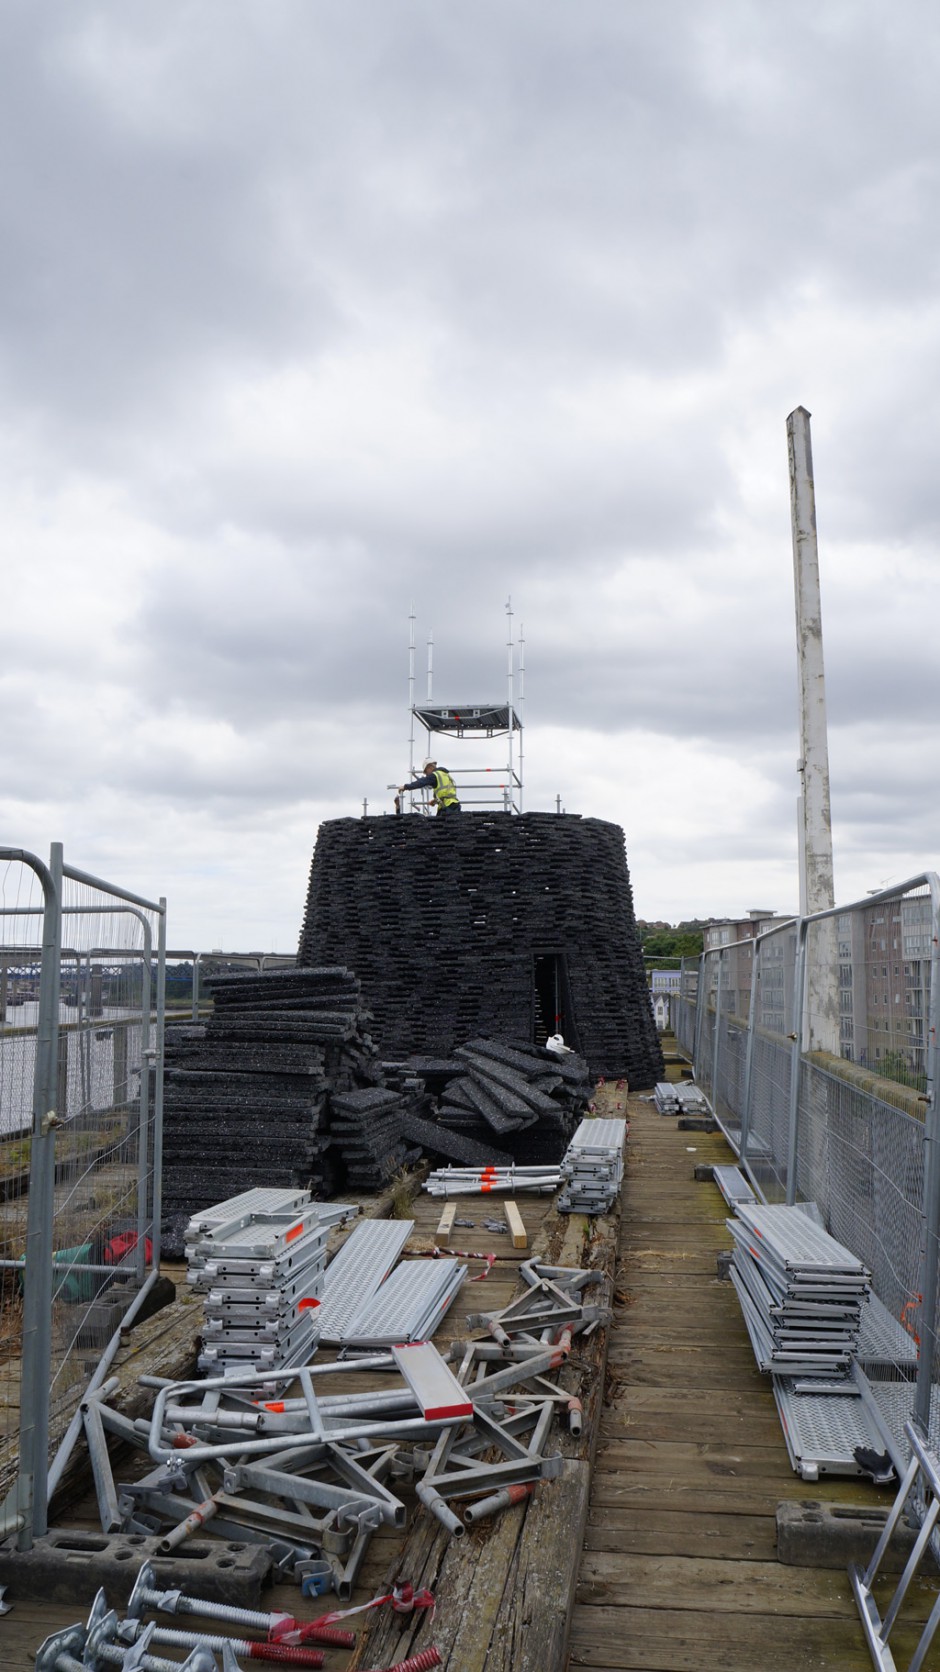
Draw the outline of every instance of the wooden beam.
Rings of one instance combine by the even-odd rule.
[[[504,1200],[503,1205],[513,1247],[519,1249],[525,1249],[527,1245],[527,1235],[521,1214],[514,1200]]]
[[[453,1227],[453,1222],[456,1215],[457,1201],[451,1201],[444,1208],[437,1227],[436,1240],[440,1246],[448,1246]]]

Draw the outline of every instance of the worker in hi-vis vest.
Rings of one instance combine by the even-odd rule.
[[[423,775],[406,785],[399,786],[399,794],[428,787],[432,792],[432,796],[438,815],[460,812],[461,806],[457,796],[456,788],[451,775],[434,760],[428,758],[423,765]]]

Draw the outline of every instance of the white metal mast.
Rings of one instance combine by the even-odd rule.
[[[520,622],[519,643],[519,717],[520,721],[519,742],[519,813],[523,811],[524,752],[523,748],[524,730],[524,682],[525,666],[524,653],[525,645],[523,624]]]
[[[787,419],[800,702],[800,733],[801,819],[803,838],[801,845],[800,907],[802,916],[829,909],[835,904],[825,683],[815,501],[809,412],[798,406]]]
[[[514,661],[513,625],[513,614],[511,604],[511,597],[508,597],[506,605],[508,636],[507,646],[508,660],[508,693],[507,700],[509,720],[508,733],[508,782],[504,800],[507,811],[511,807],[513,796],[513,683]]]
[[[801,794],[799,800],[800,912],[803,917],[831,910],[835,904],[825,683],[814,482],[809,411],[799,406],[787,418],[800,706],[800,761]],[[834,918],[826,918],[813,929],[813,945],[808,950],[802,1037],[804,1050],[817,1048],[840,1054],[840,1031],[837,990],[833,982],[836,943]],[[789,1179],[788,1194],[795,1189],[795,1179]]]
[[[415,627],[416,619],[413,601],[409,619],[410,625],[409,648],[409,702],[410,724],[409,747],[409,780],[414,778],[415,704],[415,654],[416,650]]]

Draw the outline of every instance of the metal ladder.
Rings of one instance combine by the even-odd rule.
[[[887,1641],[912,1581],[931,1541],[940,1510],[940,1459],[926,1447],[910,1423],[906,1423],[904,1431],[912,1450],[911,1460],[870,1563],[864,1574],[855,1563],[849,1569],[849,1575],[873,1663],[880,1672],[899,1672]],[[873,1588],[879,1567],[908,1499],[913,1493],[924,1509],[919,1534],[883,1620],[873,1596]],[[940,1597],[939,1593],[906,1671],[921,1672],[940,1620]]]

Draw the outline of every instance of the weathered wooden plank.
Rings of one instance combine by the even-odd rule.
[[[772,1616],[723,1614],[716,1616],[714,1612],[630,1607],[577,1607],[572,1621],[569,1667],[591,1667],[593,1672],[708,1672],[758,1672],[771,1668],[784,1672],[871,1672],[871,1662],[858,1619],[836,1618],[786,1619],[785,1643],[781,1643],[781,1623]],[[891,1642],[909,1658],[917,1636],[907,1627]]]
[[[642,1597],[644,1606],[672,1610],[709,1610],[714,1613],[777,1615],[784,1617],[858,1617],[846,1574],[838,1570],[793,1568],[777,1562],[685,1556],[616,1554],[591,1550],[582,1559],[577,1599],[618,1607]],[[936,1586],[916,1579],[908,1592],[904,1610],[908,1619],[926,1620],[936,1598]],[[889,1598],[897,1582],[896,1578],[884,1588]]]
[[[690,1515],[686,1509],[673,1509],[650,1506],[638,1513],[636,1507],[601,1506],[595,1503],[589,1512],[584,1541],[586,1550],[628,1554],[712,1556],[768,1561],[776,1560],[776,1529],[773,1515],[724,1514],[704,1512]]]

